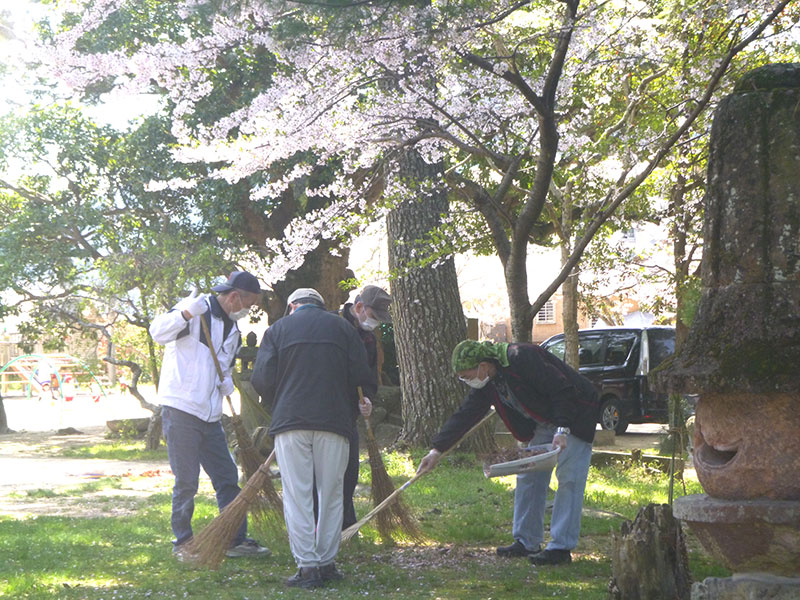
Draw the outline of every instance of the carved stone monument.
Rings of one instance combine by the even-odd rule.
[[[719,104],[712,128],[704,222],[705,248],[702,263],[702,296],[691,332],[681,351],[655,374],[655,384],[665,391],[699,393],[694,436],[694,462],[699,480],[708,494],[683,497],[674,502],[674,516],[687,521],[705,547],[736,574],[732,577],[695,583],[692,594],[694,600],[762,598],[781,599],[800,598],[800,64],[779,64],[759,68],[745,75],[732,93]]]

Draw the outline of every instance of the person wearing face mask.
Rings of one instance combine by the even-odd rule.
[[[355,328],[366,350],[372,380],[363,389],[365,403],[360,408],[361,414],[368,418],[371,413],[372,405],[370,400],[377,392],[378,384],[378,339],[373,331],[382,323],[391,323],[392,319],[389,310],[392,298],[386,291],[375,285],[366,285],[351,303],[344,304],[340,315]],[[350,437],[350,451],[343,484],[344,516],[342,530],[347,528],[357,522],[353,499],[354,492],[358,482],[359,466],[359,439],[357,427],[353,427]]]
[[[241,344],[241,337],[236,321],[245,316],[261,297],[260,285],[253,275],[244,271],[233,271],[226,282],[211,288],[217,294],[201,295],[193,294],[179,302],[172,310],[156,317],[149,328],[154,342],[165,345],[158,391],[161,406],[163,430],[167,443],[169,461],[175,478],[173,490],[171,524],[174,535],[173,550],[180,559],[180,548],[193,537],[191,522],[201,466],[211,478],[220,511],[239,494],[237,467],[231,456],[221,423],[223,397],[232,393],[235,388],[231,376],[236,354]],[[246,536],[247,522],[245,518],[226,554],[230,557],[269,555],[269,550]],[[216,369],[211,352],[213,347],[223,371],[222,381]],[[205,319],[212,339],[206,339],[200,320]]]
[[[550,526],[550,540],[543,550],[545,506],[552,471],[539,471],[517,475],[512,533],[514,540],[510,546],[497,547],[497,555],[507,557],[527,557],[535,565],[553,565],[571,562],[571,551],[578,543],[584,493],[591,457],[591,449],[599,413],[598,395],[592,383],[562,361],[537,345],[525,343],[498,343],[464,340],[456,346],[452,355],[452,367],[460,379],[470,388],[462,405],[447,421],[432,441],[433,448],[420,462],[418,473],[428,472],[436,466],[442,454],[485,416],[492,406],[515,438],[532,446],[550,443],[552,448],[560,447],[556,469],[557,485]]]

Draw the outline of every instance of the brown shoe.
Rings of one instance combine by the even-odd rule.
[[[319,587],[323,585],[323,581],[320,575],[320,569],[317,567],[300,567],[295,575],[287,579],[284,583],[289,587],[300,587],[306,589]]]

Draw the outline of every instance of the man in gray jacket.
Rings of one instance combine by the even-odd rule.
[[[287,309],[290,314],[276,321],[265,333],[256,358],[251,382],[265,404],[272,407],[270,434],[274,436],[283,489],[284,511],[291,550],[299,569],[286,583],[290,587],[320,587],[325,581],[343,578],[333,562],[339,548],[343,512],[342,488],[354,418],[358,410],[355,387],[367,385],[371,380],[364,345],[353,327],[343,319],[326,311],[321,295],[312,288],[300,288],[290,295]],[[317,524],[314,518],[312,491],[316,479],[319,511]]]

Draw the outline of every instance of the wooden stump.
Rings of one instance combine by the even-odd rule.
[[[691,579],[685,542],[680,523],[673,515],[670,505],[649,504],[641,509],[633,522],[628,521],[622,522],[620,534],[614,534],[614,547],[612,561],[612,578],[609,584],[609,598],[613,600],[689,600],[691,591]]]

